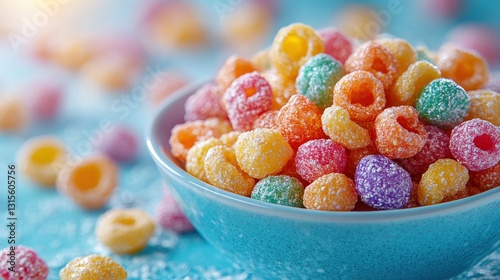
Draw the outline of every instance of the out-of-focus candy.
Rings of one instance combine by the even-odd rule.
[[[43,259],[39,256],[35,250],[21,245],[15,246],[15,250],[11,250],[12,246],[6,247],[0,251],[0,277],[5,280],[43,280],[47,279],[49,272],[49,268]],[[14,267],[14,271],[10,270],[11,267]]]
[[[341,63],[344,64],[347,59],[353,52],[353,47],[351,42],[349,38],[345,36],[342,32],[334,28],[328,28],[317,31],[324,43],[324,52],[332,57]]]
[[[25,98],[27,103],[27,112],[32,120],[47,122],[52,120],[57,117],[57,115],[59,112],[62,104],[63,94],[61,86],[55,83],[47,82],[39,82],[30,86],[27,90]]]
[[[157,209],[156,215],[156,219],[159,225],[164,229],[173,231],[177,233],[181,233],[193,231],[194,229],[191,223],[186,217],[175,200],[169,189],[165,187],[164,195]]]
[[[382,32],[387,20],[387,15],[382,18],[378,15],[379,19],[384,20],[384,22],[378,20],[376,16],[377,14],[375,10],[368,6],[362,5],[349,5],[338,12],[336,24],[342,32],[355,39],[363,40],[367,40],[375,38],[375,36]]]
[[[26,125],[28,117],[26,108],[23,104],[23,101],[21,97],[16,95],[11,94],[9,95],[0,95],[0,131],[5,131],[9,132],[18,131],[22,130]]]
[[[480,90],[476,90],[467,92],[469,98],[470,104],[470,109],[468,114],[464,120],[470,120],[475,118],[479,118],[488,121],[497,126],[500,126],[500,93],[491,90],[485,89]]]
[[[136,159],[138,155],[139,145],[139,141],[137,135],[131,129],[124,125],[114,125],[110,130],[105,132],[102,140],[98,146],[100,150],[112,159],[118,162],[130,162]]]
[[[398,38],[384,38],[382,39],[378,39],[376,42],[387,48],[395,57],[398,63],[398,72],[397,76],[401,75],[401,74],[407,70],[409,66],[417,61],[417,53],[415,49],[405,40]]]
[[[151,77],[147,83],[147,87],[149,99],[151,105],[156,106],[160,104],[164,99],[172,94],[176,91],[183,87],[187,84],[187,80],[182,74],[175,72],[159,72]]]
[[[227,112],[223,106],[221,102],[221,89],[219,85],[215,82],[211,82],[206,84],[200,88],[192,95],[186,100],[185,105],[185,113],[184,117],[185,121],[204,120],[213,117],[224,118],[228,118]]]
[[[257,70],[254,64],[248,60],[244,58],[237,56],[230,56],[221,67],[218,72],[216,77],[216,81],[220,87],[222,95],[224,94],[226,90],[230,87],[234,80],[245,74],[253,72]]]
[[[476,51],[483,56],[490,65],[495,65],[500,60],[500,37],[496,31],[491,26],[478,24],[463,24],[457,26],[450,31],[446,37],[447,41],[467,49],[471,49]]]

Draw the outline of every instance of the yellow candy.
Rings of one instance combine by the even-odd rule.
[[[298,74],[299,68],[309,60],[313,56],[324,51],[324,47],[323,42],[317,33],[310,27],[306,25],[297,23],[281,28],[275,37],[269,53],[271,62],[278,72],[287,77],[294,79]]]
[[[250,196],[251,193],[255,184],[255,180],[239,168],[233,148],[222,146],[214,146],[207,153],[204,160],[205,172],[209,182],[214,186],[221,189],[245,196]]]
[[[468,170],[456,160],[450,159],[440,159],[430,165],[427,171],[423,174],[418,186],[417,196],[418,194],[418,201],[420,205],[429,205],[441,203],[446,198],[454,196],[465,188],[469,178]]]
[[[500,94],[491,90],[485,89],[481,89],[467,92],[471,104],[469,112],[465,120],[470,120],[475,118],[479,118],[488,121],[497,126],[500,126]]]
[[[395,56],[398,63],[398,76],[408,69],[410,65],[417,61],[417,53],[413,47],[405,40],[397,38],[385,38],[377,40],[377,42],[385,47]]]
[[[211,138],[206,140],[198,142],[188,151],[186,159],[186,163],[185,167],[187,172],[197,178],[203,181],[208,183],[208,179],[205,172],[204,164],[204,160],[206,155],[211,148],[215,146],[224,145],[222,141],[215,138]]]
[[[415,106],[415,101],[422,89],[432,81],[441,77],[440,71],[432,64],[426,61],[417,61],[409,66],[407,70],[403,73],[399,77],[389,93],[390,94],[386,94],[387,102],[389,106],[395,106],[406,105]]]
[[[358,198],[355,188],[355,182],[344,175],[340,173],[330,173],[319,178],[312,182],[305,190],[303,200],[304,206],[309,209],[329,211],[350,211],[354,208]]]
[[[241,133],[240,131],[231,131],[220,136],[219,139],[221,142],[222,140],[222,144],[229,147],[232,147],[236,142],[238,138]]]
[[[76,258],[70,262],[61,270],[59,275],[61,280],[79,280],[83,279],[88,280],[100,280],[104,279],[123,280],[127,280],[127,273],[122,266],[111,258],[107,256],[93,255],[88,255],[90,256]]]
[[[261,179],[269,175],[274,175],[281,171],[288,161],[294,154],[293,150],[278,130],[263,128],[259,128],[241,134],[234,146],[236,158],[241,169],[254,178]]]
[[[48,187],[54,187],[55,185],[57,176],[62,167],[66,164],[67,152],[63,143],[56,138],[48,136],[38,136],[40,137],[33,138],[24,143],[20,150],[18,157],[18,162],[20,167],[20,171],[24,173],[31,180],[40,185]]]
[[[340,144],[348,149],[357,149],[367,147],[370,143],[370,135],[368,130],[362,127],[350,119],[349,113],[343,108],[339,106],[333,105],[325,110],[322,116],[322,124],[324,132],[335,142]]]
[[[154,221],[149,214],[140,209],[111,209],[102,215],[97,222],[96,230],[96,234],[99,241],[116,253],[121,254],[133,254],[138,252],[145,248],[149,239],[155,231],[155,225]]]

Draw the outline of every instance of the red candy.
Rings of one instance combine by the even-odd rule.
[[[206,84],[200,88],[192,95],[186,100],[185,107],[185,114],[184,118],[186,122],[187,121],[204,120],[213,117],[223,118],[226,119],[228,118],[226,110],[223,107],[221,103],[221,89],[219,85],[214,82]]]
[[[235,80],[224,94],[224,101],[228,114],[230,122],[235,130],[246,131],[252,129],[254,121],[262,114],[271,108],[273,97],[272,89],[268,82],[257,72],[253,72],[241,76]]]
[[[450,150],[452,154],[457,160],[471,171],[480,171],[491,167],[498,163],[500,159],[500,127],[494,125],[487,121],[476,118],[462,123],[454,128],[451,133],[450,140]]]
[[[425,125],[424,128],[427,134],[427,140],[423,148],[415,155],[409,158],[399,160],[398,163],[412,175],[419,175],[423,174],[432,163],[439,159],[446,158],[451,158],[451,153],[449,149],[449,137],[444,131],[437,127],[429,125]]]
[[[11,251],[9,247],[3,249],[0,253],[0,278],[7,280],[46,280],[49,272],[47,265],[43,259],[39,257],[37,253],[32,249],[22,246],[16,246],[14,252]],[[15,272],[10,271],[11,264],[8,263],[13,259],[8,255],[14,253]]]
[[[333,28],[328,28],[317,31],[324,43],[324,53],[328,54],[343,64],[344,64],[347,59],[353,52],[353,47],[351,41],[341,32]]]
[[[295,159],[295,164],[297,172],[302,178],[310,183],[322,176],[331,173],[343,173],[347,162],[347,155],[344,147],[328,139],[319,139],[315,140],[312,140],[305,143],[298,148]]]
[[[470,181],[481,190],[484,191],[495,188],[495,187],[500,186],[500,162],[496,162],[498,163],[492,167],[476,172],[474,171],[469,172]]]

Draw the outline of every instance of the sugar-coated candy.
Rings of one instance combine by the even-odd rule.
[[[244,196],[250,196],[255,184],[255,179],[251,177],[240,168],[236,158],[234,148],[223,146],[214,146],[206,154],[204,162],[205,172],[209,182],[215,187]]]
[[[418,186],[418,201],[420,205],[431,205],[440,203],[444,198],[456,195],[460,191],[464,189],[469,179],[468,169],[462,165],[458,161],[451,159],[438,159],[437,161],[430,165],[426,172],[423,174]]]
[[[437,64],[444,78],[448,78],[453,80],[467,91],[472,90],[481,89],[489,81],[489,72],[487,63],[478,53],[454,46],[447,45],[443,47],[439,54]]]
[[[377,117],[375,121],[375,134],[376,132],[375,142],[378,152],[387,157],[393,159],[399,159],[411,157],[418,153],[426,143],[427,137],[423,123],[419,121],[418,113],[412,106],[397,106],[387,108],[381,113]]]
[[[500,128],[487,121],[475,118],[477,119],[468,120],[453,128],[450,137],[450,150],[453,156],[457,160],[471,171],[480,171],[491,167],[498,163],[500,159]]]
[[[444,158],[451,158],[452,156],[449,147],[449,143],[450,139],[447,133],[436,126],[426,125],[424,127],[427,135],[427,139],[425,144],[419,152],[413,156],[408,158],[398,160],[397,162],[406,170],[412,175],[421,175],[428,169],[429,165],[439,159]]]
[[[276,118],[278,114],[279,111],[275,110],[269,110],[261,115],[254,121],[253,125],[253,129],[260,128],[264,128],[277,129],[278,127],[277,123],[276,122]]]
[[[107,211],[100,216],[97,222],[95,233],[99,241],[115,253],[120,254],[134,254],[142,250],[146,247],[148,241],[154,232],[155,228],[155,224],[154,221],[147,212],[137,208],[129,209],[120,209],[116,208]]]
[[[348,149],[357,149],[365,147],[370,144],[370,135],[368,130],[362,127],[355,122],[351,120],[349,112],[340,106],[333,105],[326,109],[321,117],[323,129],[326,135],[327,135],[335,142],[340,144]]]
[[[242,132],[238,131],[230,131],[230,132],[223,134],[219,137],[219,139],[222,143],[224,145],[230,147],[232,147],[237,140],[239,136]]]
[[[97,154],[80,159],[74,162],[70,162],[62,168],[57,177],[56,186],[59,191],[67,196],[82,207],[89,210],[102,208],[113,194],[117,184],[118,178],[118,168],[113,160],[102,154]]]
[[[300,69],[296,81],[297,92],[305,96],[313,102],[318,108],[322,110],[332,105],[333,93],[334,86],[345,74],[341,63],[326,54],[318,54],[309,59]]]
[[[297,172],[303,179],[309,182],[312,182],[322,176],[331,173],[344,173],[347,157],[345,148],[329,139],[314,139],[316,140],[311,140],[299,146],[295,156],[295,164]]]
[[[410,65],[417,61],[417,54],[415,49],[405,40],[398,38],[383,38],[375,41],[380,44],[389,50],[395,57],[398,63],[398,72],[397,76],[398,76],[408,69]]]
[[[137,79],[143,69],[143,64],[138,62],[129,54],[122,53],[116,52],[118,53],[110,53],[96,56],[86,63],[82,70],[83,76],[90,81],[108,91],[122,91],[128,89]]]
[[[440,71],[432,64],[426,61],[417,61],[409,66],[407,70],[400,75],[391,90],[386,95],[388,106],[392,106],[407,105],[414,106],[416,98],[420,93],[422,89],[432,81],[441,77]]]
[[[17,159],[21,172],[32,181],[42,186],[49,187],[54,187],[55,185],[57,176],[62,167],[66,164],[67,156],[67,151],[65,145],[57,138],[50,136],[39,136],[27,140],[21,147]]]
[[[463,88],[453,81],[445,78],[440,78],[435,80],[434,80],[424,87],[419,96],[417,97],[415,107],[418,112],[420,117],[427,123],[443,128],[450,128],[462,122],[467,115],[470,109],[470,102],[468,97]]]
[[[156,219],[159,225],[164,229],[173,231],[177,233],[181,233],[190,232],[194,230],[192,225],[180,208],[178,204],[175,200],[168,187],[165,187],[164,195],[157,209],[156,214]]]
[[[343,174],[339,173],[330,173],[318,178],[305,188],[303,199],[304,207],[310,209],[328,211],[351,211],[355,206],[358,199],[358,196],[355,189],[355,185],[353,181]]]
[[[417,46],[416,50],[417,52],[417,60],[420,61],[426,61],[432,64],[432,65],[436,65],[437,58],[437,54],[433,52],[432,52],[425,47],[423,46]]]
[[[182,74],[177,72],[169,71],[171,72],[163,72],[163,71],[153,75],[150,80],[146,82],[148,92],[149,102],[152,106],[156,106],[160,104],[164,100],[178,90],[187,85],[188,82],[186,77]]]
[[[318,31],[319,35],[323,41],[324,45],[324,52],[332,57],[341,63],[344,64],[347,59],[352,53],[354,48],[349,38],[340,31],[334,28],[326,28]]]
[[[313,56],[324,51],[323,41],[315,31],[314,29],[306,25],[298,23],[295,23],[288,26],[281,28],[275,36],[269,53],[272,65],[284,76],[294,79],[297,75],[300,68],[305,63]]]
[[[273,100],[271,108],[273,110],[279,110],[287,103],[291,96],[297,93],[295,84],[295,80],[293,80],[278,73],[274,68],[263,73],[262,72],[262,76],[268,81],[271,86],[273,93]]]
[[[269,176],[262,179],[256,184],[251,194],[251,198],[258,200],[276,204],[294,207],[303,207],[303,201],[304,187],[300,181],[296,178],[284,175],[278,175],[276,176]]]
[[[79,257],[74,259],[70,262],[60,271],[59,275],[61,280],[78,280],[82,279],[89,280],[100,280],[104,279],[123,280],[127,280],[127,272],[122,266],[110,257],[92,254],[84,257]]]
[[[246,59],[238,56],[230,56],[225,62],[220,69],[216,77],[216,81],[220,88],[223,93],[230,87],[234,80],[245,74],[253,72],[257,70],[253,63]]]
[[[497,31],[493,27],[486,24],[472,23],[474,24],[460,24],[453,28],[446,36],[446,40],[461,47],[477,51],[490,65],[494,65],[500,58],[500,37]]]
[[[280,175],[285,175],[296,178],[297,179],[304,185],[302,186],[306,186],[310,183],[306,181],[298,174],[298,173],[296,169],[295,162],[295,158],[296,154],[294,154],[283,168],[279,174]]]
[[[420,206],[420,205],[418,202],[418,181],[412,181],[412,187],[410,192],[410,196],[408,201],[404,208],[412,208]]]
[[[104,133],[102,141],[98,145],[98,149],[105,154],[115,161],[120,162],[131,162],[137,158],[139,150],[139,142],[138,137],[132,129],[125,125],[115,125]]]
[[[184,120],[187,121],[204,120],[212,117],[223,118],[228,118],[227,113],[221,102],[221,96],[222,96],[220,87],[217,83],[213,82],[209,82],[200,88],[192,95],[186,100],[185,105],[185,111]]]
[[[188,122],[181,124],[175,126],[172,130],[171,136],[169,140],[172,155],[184,163],[189,150],[196,142],[214,137],[217,138],[223,134],[232,131],[231,124],[226,119],[210,118],[203,121],[197,120],[199,121]]]
[[[500,186],[500,161],[493,166],[489,168],[484,169],[480,171],[470,171],[469,174],[470,178],[470,182],[477,186],[481,191],[485,191]]]
[[[234,145],[235,154],[238,164],[242,170],[252,177],[257,179],[261,179],[269,175],[274,175],[281,171],[288,161],[292,156],[294,152],[289,144],[278,130],[262,128],[242,133]]]
[[[251,72],[243,75],[237,78],[226,91],[223,98],[230,122],[235,130],[246,131],[252,129],[254,121],[263,113],[271,109],[273,98],[273,93],[270,84],[257,72]]]
[[[186,158],[185,168],[188,173],[201,180],[208,183],[208,179],[205,172],[204,161],[206,155],[211,148],[216,146],[223,145],[222,141],[216,138],[210,138],[205,140],[197,142],[188,152]]]
[[[27,116],[28,113],[24,105],[21,97],[13,94],[4,96],[0,94],[0,131],[10,131],[8,132],[18,131],[22,130],[25,126],[27,122],[28,117]]]
[[[412,186],[412,182],[410,174],[396,163],[385,156],[379,155],[368,155],[362,159],[358,164],[355,175],[355,182],[356,190],[361,200],[370,206],[379,209],[398,209],[404,207],[408,202]]]
[[[365,43],[356,49],[354,53],[348,58],[345,64],[345,72],[350,73],[359,70],[367,71],[373,74],[376,78],[382,82],[385,90],[389,90],[392,86],[398,76],[399,71],[397,59],[387,48],[373,41]]]
[[[500,93],[491,90],[485,89],[469,91],[467,93],[470,103],[470,109],[468,114],[464,120],[470,120],[475,118],[479,118],[488,121],[497,126],[500,126]]]
[[[378,154],[378,152],[375,145],[371,140],[369,144],[369,145],[365,147],[355,149],[347,150],[347,160],[345,169],[344,174],[348,176],[349,178],[353,179],[355,174],[356,168],[360,160],[365,157],[369,155],[373,155]]]
[[[324,138],[325,135],[322,129],[321,112],[309,99],[302,95],[298,94],[292,96],[287,104],[279,110],[276,120],[279,130],[283,136],[294,150],[295,150],[302,144],[310,140],[315,139]]]
[[[39,256],[35,250],[21,245],[16,246],[11,246],[5,248],[0,251],[0,277],[5,280],[43,280],[47,279],[49,272],[49,268],[43,259]],[[14,267],[14,271],[10,270],[11,267]],[[14,247],[14,251],[10,249]]]
[[[27,112],[30,116],[30,118],[34,120],[47,122],[52,120],[56,117],[60,110],[63,96],[61,86],[55,83],[45,82],[39,82],[32,85],[28,90],[27,95],[25,98],[27,102]]]
[[[354,71],[341,78],[339,82],[335,85],[333,99],[333,104],[342,107],[349,112],[351,119],[358,122],[373,121],[378,114],[384,109],[386,102],[383,84],[373,75],[369,72],[365,71]]]

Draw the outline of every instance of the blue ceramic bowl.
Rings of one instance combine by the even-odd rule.
[[[168,141],[172,127],[183,122],[184,109],[183,105],[187,97],[198,88],[199,84],[185,89],[170,97],[156,114],[148,132],[148,147],[165,181],[182,209],[199,233],[209,242],[250,273],[265,279],[444,279],[457,275],[473,266],[482,258],[500,248],[500,187],[475,196],[438,205],[409,209],[367,212],[327,212],[281,206],[254,200],[213,187],[189,175],[171,155]]]

